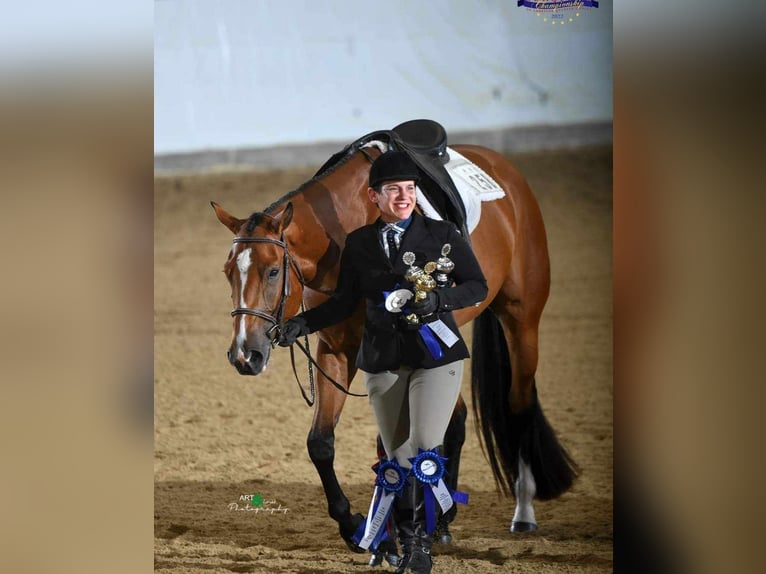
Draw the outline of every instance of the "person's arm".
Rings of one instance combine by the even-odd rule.
[[[342,253],[337,287],[333,294],[328,300],[316,307],[299,314],[285,322],[281,330],[279,342],[279,346],[289,346],[300,336],[314,332],[343,321],[352,315],[357,306],[360,296],[357,275],[352,262],[351,250],[347,247]]]

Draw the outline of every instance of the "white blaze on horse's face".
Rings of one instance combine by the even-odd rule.
[[[248,274],[252,261],[251,256],[252,252],[252,248],[245,248],[237,257],[236,261],[240,276],[239,308],[247,308],[245,296],[247,285]],[[245,360],[244,349],[247,336],[245,322],[245,315],[238,315],[239,323],[236,336],[236,350],[238,359]]]

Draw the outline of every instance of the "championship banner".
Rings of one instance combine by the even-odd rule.
[[[440,456],[435,448],[431,450],[419,450],[419,454],[415,457],[409,459],[412,464],[411,471],[418,481],[424,484],[424,495],[426,515],[426,531],[429,535],[436,530],[436,518],[435,501],[441,508],[444,514],[456,503],[468,504],[468,494],[460,491],[450,491],[442,479],[446,471],[445,463],[447,459]]]
[[[551,11],[563,8],[577,8],[581,7],[592,8],[598,8],[600,3],[596,0],[544,0],[540,1],[518,0],[517,5],[519,7],[524,7],[539,10]]]
[[[375,551],[381,541],[387,537],[386,523],[390,514],[396,496],[401,494],[406,482],[407,473],[394,458],[390,461],[383,459],[373,468],[377,473],[374,491],[366,519],[351,538],[359,547]]]

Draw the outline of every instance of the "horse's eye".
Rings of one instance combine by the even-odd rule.
[[[272,268],[269,272],[269,279],[273,279],[277,277],[279,274],[279,268]]]

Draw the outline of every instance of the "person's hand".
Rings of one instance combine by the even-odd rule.
[[[281,329],[278,341],[278,345],[282,347],[290,347],[297,339],[297,338],[308,333],[306,322],[302,317],[297,316],[286,321]]]
[[[411,313],[421,316],[430,315],[438,310],[439,302],[438,294],[434,291],[427,292],[427,297],[420,301],[414,301],[410,306]]]

